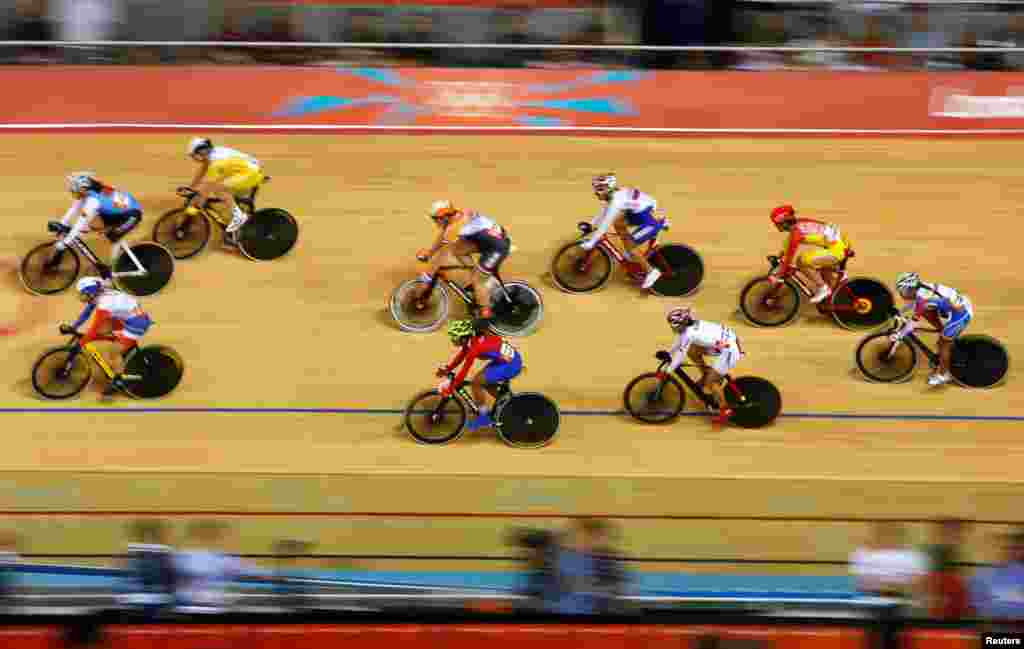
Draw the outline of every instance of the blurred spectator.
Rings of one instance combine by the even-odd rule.
[[[60,40],[73,41],[100,41],[116,39],[123,15],[123,0],[55,0],[50,10],[55,10],[57,22],[60,29]]]
[[[525,564],[525,578],[521,587],[517,589],[517,593],[528,598],[524,608],[536,611],[553,610],[557,597],[557,584],[555,580],[555,573],[558,554],[558,543],[555,535],[547,530],[518,529],[511,532],[508,539],[509,544],[521,550]]]
[[[1008,15],[1005,27],[997,32],[993,37],[997,46],[1019,48],[1024,47],[1024,11],[1018,10]],[[1003,68],[1011,70],[1019,70],[1024,68],[1024,54],[1015,52],[1003,54]]]
[[[881,19],[878,15],[870,14],[865,17],[864,35],[859,44],[860,47],[871,48],[879,48],[892,47],[893,43],[885,36]],[[861,64],[868,69],[879,70],[893,66],[899,62],[896,56],[890,53],[882,52],[866,52],[859,55]]]
[[[755,17],[756,23],[751,35],[753,45],[767,47],[787,45],[787,35],[785,14],[778,10],[759,12]],[[769,70],[784,69],[787,64],[787,58],[782,52],[758,51],[747,51],[740,54],[735,69],[752,70]]]
[[[944,519],[935,524],[937,538],[935,544],[928,548],[929,562],[929,573],[926,585],[926,600],[929,617],[937,619],[950,620],[962,619],[970,615],[969,593],[959,565],[963,562],[962,552],[966,529],[966,522],[954,519]]]
[[[901,523],[888,521],[875,523],[872,538],[867,547],[858,549],[852,555],[850,561],[851,572],[856,579],[857,587],[860,592],[867,594],[909,599],[919,590],[927,570],[926,560],[924,556],[907,545],[905,528]]]
[[[994,52],[963,52],[961,56],[961,62],[964,68],[972,70],[985,70],[990,71],[1002,69],[1002,55]],[[969,48],[977,48],[990,47],[993,43],[979,40],[977,32],[973,30],[966,30],[958,47]]]
[[[606,523],[596,519],[578,519],[573,522],[568,545],[560,549],[556,565],[556,575],[559,593],[556,609],[558,613],[574,615],[593,615],[606,612],[614,606],[624,580],[621,575],[618,558],[609,549]]]
[[[177,556],[175,570],[178,577],[177,597],[179,606],[184,611],[198,613],[218,613],[228,609],[233,602],[229,592],[232,584],[242,577],[265,577],[271,574],[267,571],[244,563],[237,558],[224,553],[222,546],[224,539],[225,525],[217,521],[196,521],[190,525],[188,535],[190,548]]]
[[[125,600],[129,605],[138,606],[146,617],[154,617],[172,608],[177,580],[175,561],[172,548],[168,544],[168,536],[165,524],[158,520],[141,520],[134,523],[130,528],[129,561],[127,571],[130,576],[130,591]]]
[[[496,19],[492,24],[491,38],[495,43],[505,45],[523,45],[535,42],[531,35],[530,22],[531,10],[527,7],[511,7],[498,13]],[[542,57],[542,52],[525,49],[500,49],[494,51],[494,55],[486,57],[488,62],[496,67],[522,67]]]
[[[927,4],[918,4],[911,7],[911,20],[908,46],[915,48],[945,48],[950,47],[950,42],[946,35],[944,30],[938,29],[932,24],[931,11]],[[915,68],[949,68],[948,55],[940,53],[914,54],[913,61]]]
[[[230,43],[241,43],[254,40],[254,35],[245,27],[246,4],[240,0],[234,0],[224,4],[223,20],[220,32],[214,36],[212,40]],[[213,49],[208,54],[214,62],[224,64],[245,64],[255,61],[250,49],[238,47]]]
[[[1004,537],[1003,562],[995,567],[978,573],[972,581],[970,587],[972,604],[978,616],[991,620],[1003,622],[1024,622],[1024,529],[1020,529]]]
[[[19,562],[18,549],[18,536],[12,531],[0,531],[0,610],[8,608],[12,605],[16,581],[14,569]]]
[[[817,29],[815,34],[812,38],[795,40],[786,44],[795,47],[816,48],[845,47],[849,45],[840,30],[838,22],[832,14],[829,8],[826,12],[812,20]],[[845,52],[825,51],[817,51],[798,52],[789,59],[793,64],[800,67],[826,67],[841,68],[847,66],[848,56]]]
[[[651,0],[647,3],[644,17],[643,38],[645,44],[659,46],[698,46],[706,44],[708,37],[708,5],[715,0]],[[666,68],[685,67],[688,61],[698,58],[703,59],[703,54],[695,57],[686,52],[658,52],[650,60],[655,67]]]
[[[10,25],[9,37],[13,40],[30,41],[41,41],[52,40],[54,35],[51,23],[47,18],[48,9],[46,0],[17,0],[15,7],[15,16]]]
[[[434,14],[426,12],[415,12],[404,17],[400,34],[396,40],[403,43],[414,44],[431,44],[439,41],[439,35]],[[401,50],[401,57],[409,62],[422,65],[433,66],[442,65],[446,57],[446,51],[438,48],[424,47],[426,48],[410,48]]]
[[[305,608],[311,606],[313,602],[310,596],[313,592],[313,588],[294,578],[301,576],[298,570],[298,562],[312,553],[315,547],[315,543],[302,540],[290,539],[283,539],[275,542],[272,549],[275,559],[275,573],[277,585],[277,593],[281,600],[281,605],[288,608]]]
[[[616,530],[610,523],[595,520],[596,528],[592,534],[592,552],[595,558],[597,579],[596,580],[596,590],[598,597],[598,612],[602,614],[608,614],[624,612],[623,602],[628,582],[628,578],[623,566],[622,558],[615,545]]]

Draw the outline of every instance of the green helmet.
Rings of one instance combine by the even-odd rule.
[[[453,320],[449,322],[447,332],[449,337],[453,343],[457,343],[463,338],[475,335],[475,327],[471,320],[464,319],[462,320]]]

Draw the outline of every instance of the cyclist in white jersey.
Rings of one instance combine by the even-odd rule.
[[[729,408],[724,392],[724,376],[735,368],[744,353],[735,332],[721,324],[708,321],[695,320],[692,308],[684,306],[676,306],[668,311],[666,318],[672,330],[679,334],[671,349],[672,360],[659,379],[663,380],[674,371],[689,357],[702,371],[702,383],[704,390],[713,394],[719,405],[720,413],[713,423],[722,424],[727,422],[734,412]],[[705,360],[705,356],[710,357],[710,364]]]
[[[923,317],[941,332],[938,343],[939,359],[939,367],[929,376],[928,384],[932,386],[944,385],[953,379],[949,370],[953,341],[960,336],[973,317],[973,305],[969,298],[953,288],[940,284],[923,282],[917,273],[901,273],[896,280],[897,291],[907,302],[900,314],[909,314],[900,330],[890,337],[895,343],[914,330],[918,321]]]
[[[622,238],[627,258],[639,264],[645,273],[645,277],[641,285],[645,290],[651,288],[661,275],[661,271],[651,267],[644,256],[636,253],[638,247],[654,238],[665,226],[665,222],[656,218],[654,214],[658,202],[652,197],[636,189],[618,186],[616,175],[608,173],[596,177],[591,181],[595,195],[603,202],[607,203],[605,210],[591,222],[597,228],[582,244],[583,249],[592,250],[613,225]],[[629,227],[634,227],[633,233],[629,233]]]

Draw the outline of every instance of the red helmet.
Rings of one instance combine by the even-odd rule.
[[[795,210],[792,205],[782,205],[772,210],[771,215],[771,220],[776,227],[781,228],[782,225],[787,222],[795,219]]]

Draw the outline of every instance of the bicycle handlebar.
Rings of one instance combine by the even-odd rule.
[[[49,221],[47,225],[48,231],[57,234],[68,234],[72,228],[58,221]]]

